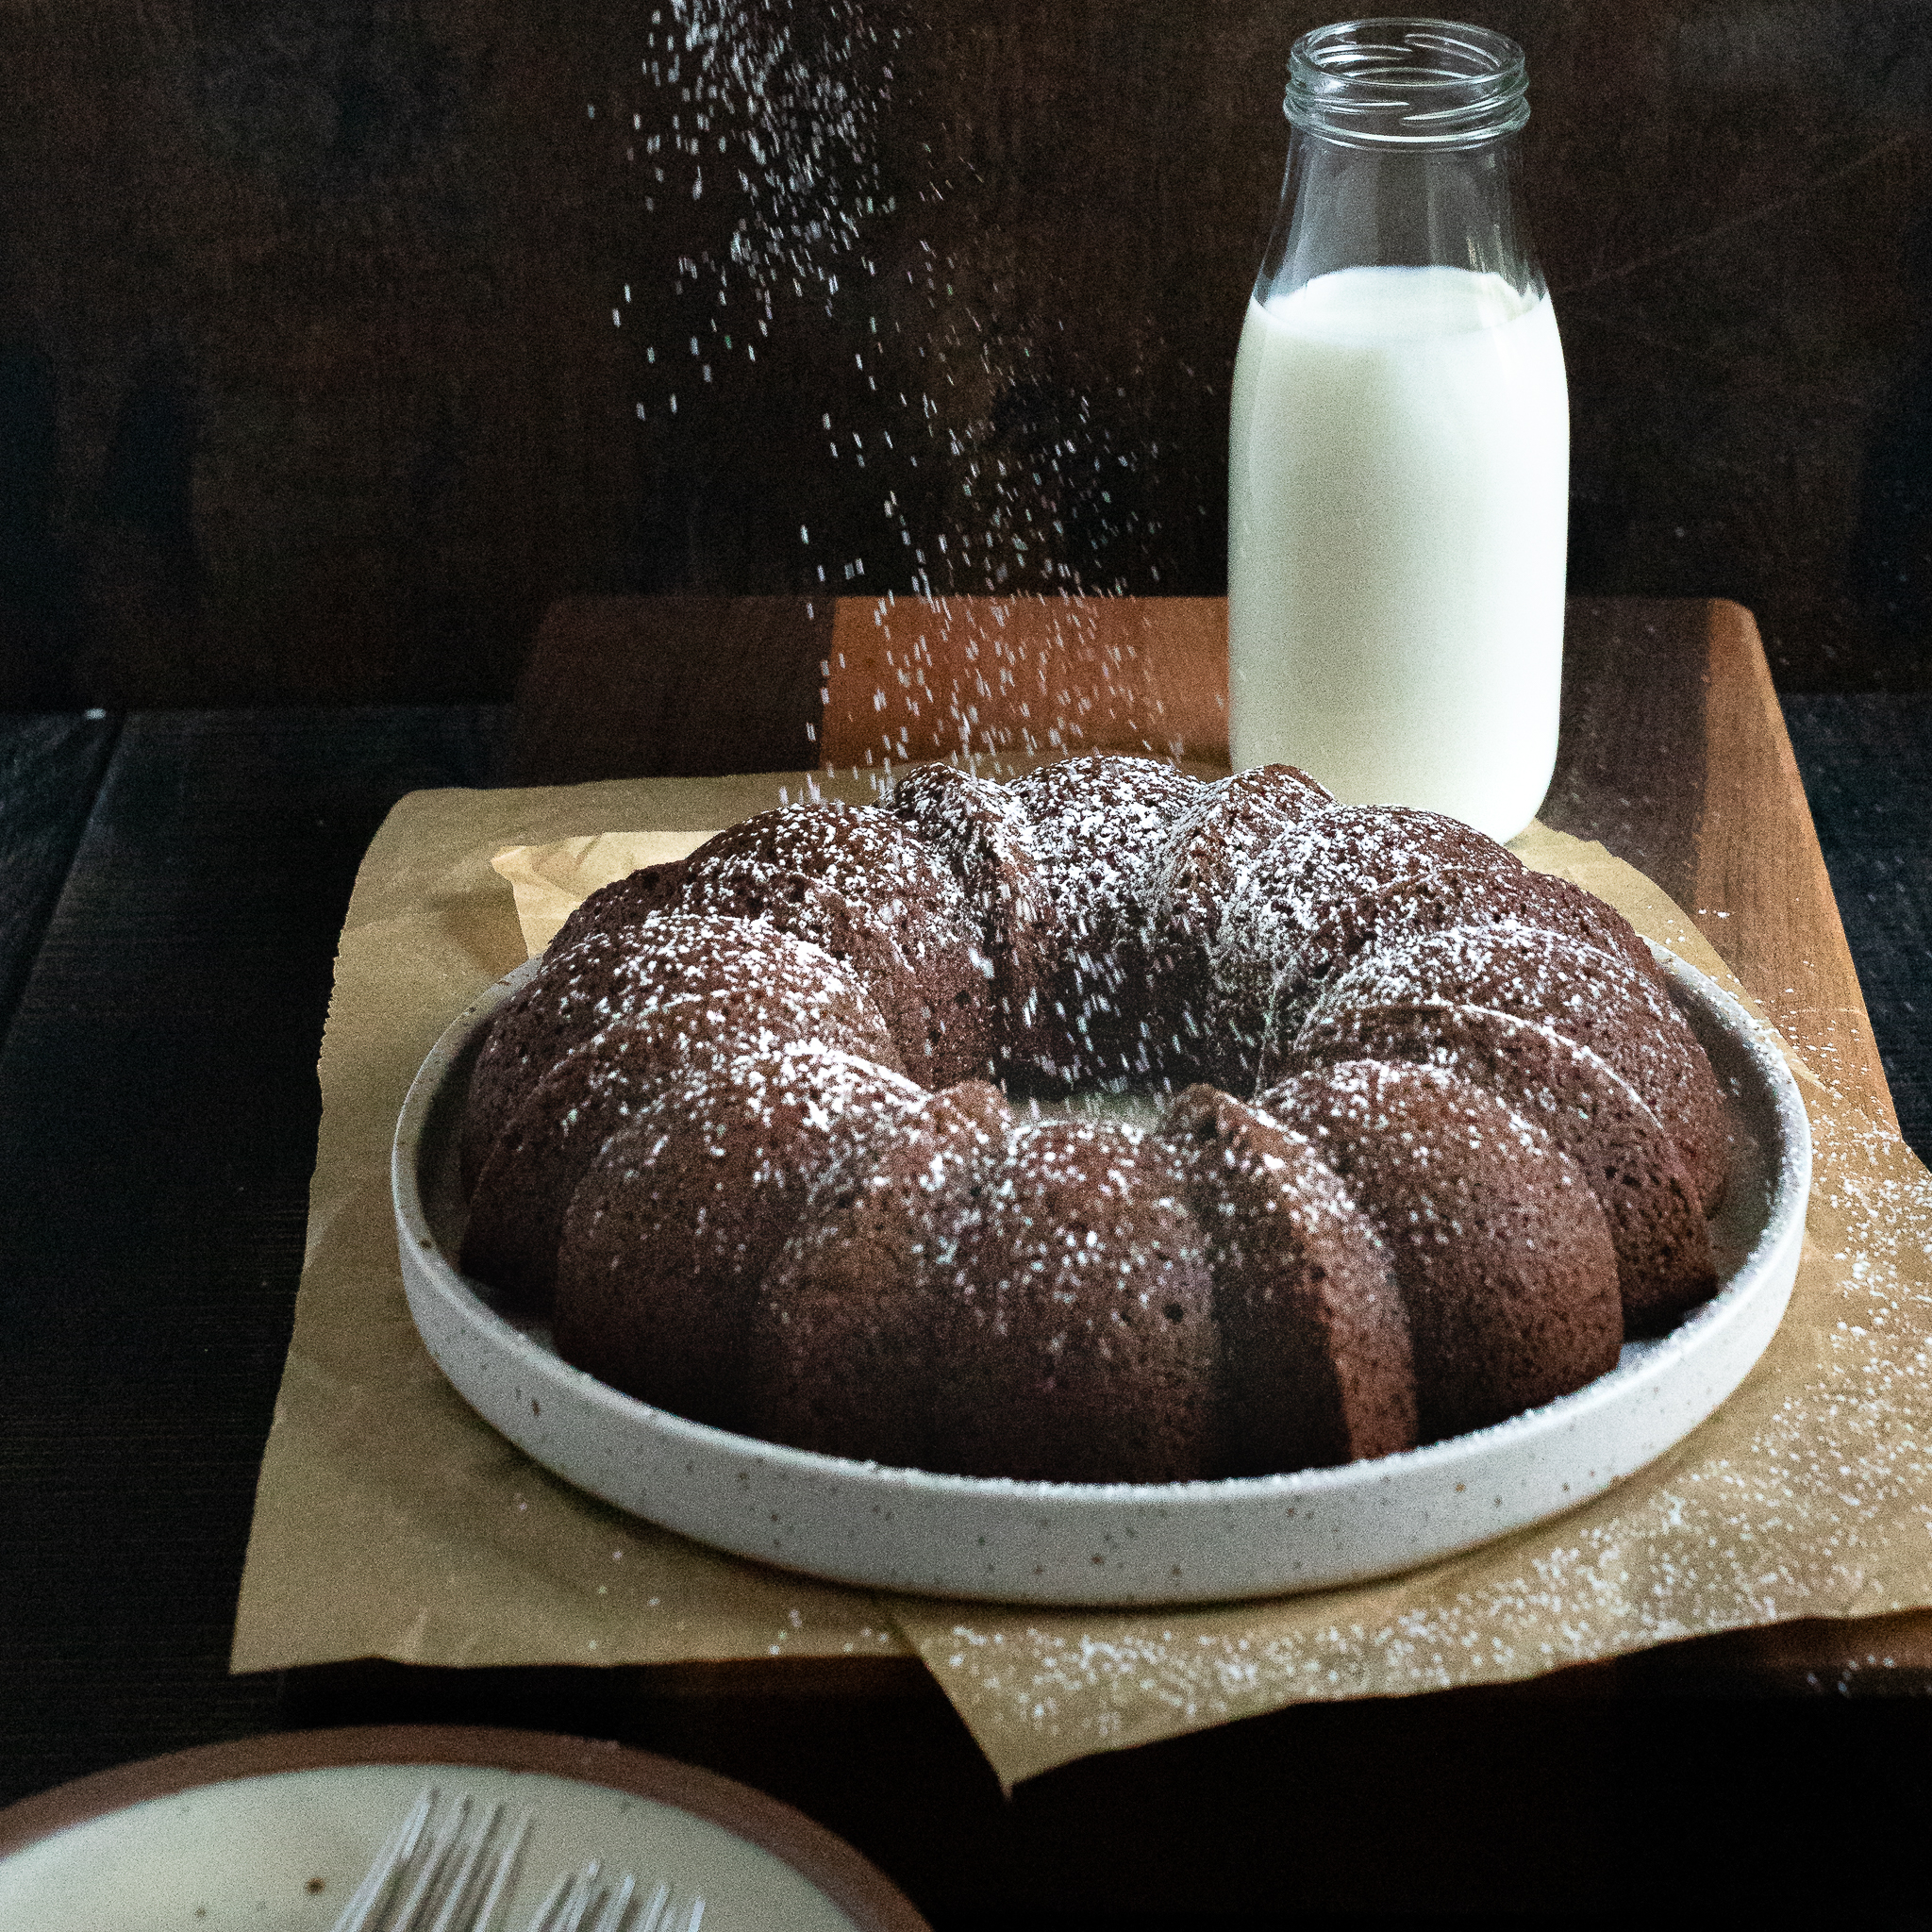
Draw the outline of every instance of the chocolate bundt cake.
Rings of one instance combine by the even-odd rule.
[[[935,1457],[934,1408],[924,1368],[949,1303],[973,1286],[964,1255],[989,1170],[1003,1152],[1011,1115],[1004,1097],[989,1084],[967,1082],[927,1098],[874,1140],[858,1141],[815,1180],[799,1224],[763,1278],[753,1313],[744,1402],[767,1434],[799,1447],[908,1465],[926,1464]]]
[[[1487,1425],[1574,1390],[1615,1365],[1624,1337],[1614,1252],[1601,1208],[1583,1174],[1542,1130],[1490,1093],[1437,1067],[1349,1060],[1293,1077],[1261,1096],[1257,1108],[1307,1137],[1381,1237],[1407,1319],[1422,1439],[1433,1440]]]
[[[1408,1324],[1386,1246],[1311,1141],[1267,1114],[1205,1084],[1184,1092],[1173,1111],[1169,1127],[1183,1165],[1185,1197],[1208,1242],[1224,1349],[1230,1433],[1230,1474],[1261,1474],[1371,1457],[1408,1447],[1417,1440],[1415,1379]]]
[[[813,1042],[695,1063],[666,1083],[604,1142],[570,1198],[558,1252],[553,1329],[560,1353],[590,1372],[658,1406],[728,1428],[750,1422],[741,1412],[752,1303],[771,1263],[791,1234],[813,1178],[851,1144],[920,1108],[923,1090],[877,1063]]]
[[[909,773],[877,808],[810,803],[764,813],[587,897],[524,988],[500,1009],[477,1058],[462,1129],[466,1271],[525,1306],[549,1307],[558,1351],[617,1388],[694,1419],[832,1455],[988,1477],[1147,1483],[1257,1474],[1382,1456],[1499,1421],[1579,1388],[1615,1364],[1624,1337],[1664,1329],[1716,1287],[1705,1215],[1722,1195],[1729,1154],[1716,1078],[1648,949],[1615,910],[1448,817],[1398,808],[1341,807],[1304,774],[1273,765],[1208,785],[1155,759],[1090,756],[1001,785],[939,766]],[[1099,1089],[1137,1095],[1141,1119],[1101,1118],[1080,1098]]]

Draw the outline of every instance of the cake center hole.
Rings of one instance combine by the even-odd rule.
[[[1008,1096],[1017,1118],[1023,1121],[1060,1119],[1093,1120],[1125,1124],[1150,1131],[1161,1125],[1172,1095],[1169,1090],[1123,1086],[1084,1089],[1063,1096],[1041,1097]]]

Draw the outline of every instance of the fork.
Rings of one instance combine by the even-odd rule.
[[[437,1830],[430,1827],[440,1792],[434,1785],[422,1789],[407,1815],[379,1852],[336,1923],[332,1932],[486,1932],[513,1879],[516,1865],[533,1819],[527,1811],[508,1837],[498,1837],[505,1807],[499,1803],[478,1821],[469,1794],[459,1796]],[[487,1869],[482,1862],[493,1838],[498,1840]]]
[[[634,1876],[625,1873],[607,1892],[599,1894],[599,1862],[591,1859],[575,1874],[561,1874],[531,1922],[527,1932],[579,1932],[586,1915],[602,1895],[603,1907],[590,1932],[620,1932],[625,1925],[625,1914],[637,1890]],[[669,1909],[672,1888],[659,1881],[626,1932],[673,1932]],[[699,1932],[705,1909],[704,1898],[693,1895],[680,1932]]]
[[[426,1785],[369,1868],[331,1932],[489,1932],[510,1885],[533,1820],[527,1810],[510,1832],[501,1832],[506,1807],[498,1803],[479,1817],[469,1794],[459,1795],[437,1828],[430,1828],[440,1791]],[[673,1932],[670,1887],[659,1882],[635,1917],[629,1915],[639,1889],[633,1874],[620,1874],[608,1885],[600,1884],[601,1865],[594,1858],[576,1872],[561,1874],[528,1924],[527,1932]],[[699,1932],[705,1908],[703,1896],[693,1895],[678,1932]]]

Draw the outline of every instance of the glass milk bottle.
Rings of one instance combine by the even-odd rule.
[[[1229,602],[1231,758],[1236,770],[1277,759],[1307,769],[1347,803],[1403,803],[1448,812],[1502,840],[1530,822],[1549,784],[1557,747],[1567,526],[1568,405],[1558,328],[1521,214],[1514,137],[1528,117],[1523,51],[1499,33],[1443,22],[1403,19],[1340,23],[1306,35],[1292,46],[1286,109],[1291,129],[1284,200],[1249,307],[1237,358],[1231,425]]]

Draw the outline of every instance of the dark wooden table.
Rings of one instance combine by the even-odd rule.
[[[0,1802],[128,1757],[282,1726],[444,1718],[619,1737],[736,1775],[797,1805],[868,1852],[941,1927],[1034,1923],[1042,1915],[1493,1910],[1655,1910],[1666,1875],[1678,1910],[1837,1915],[1924,1909],[1917,1857],[1932,1775],[1932,1715],[1917,1695],[1932,1681],[1924,1618],[1806,1626],[1682,1646],[1514,1689],[1294,1710],[1050,1774],[1005,1800],[940,1694],[906,1665],[458,1673],[374,1664],[235,1680],[225,1661],[257,1466],[290,1325],[319,1108],[314,1069],[337,935],[359,853],[391,803],[408,789],[536,774],[555,625],[523,708],[156,713],[0,720]],[[1889,1069],[1908,1135],[1932,1145],[1925,939],[1932,926],[1932,704],[1923,697],[1788,700],[1796,765],[1747,620],[1728,606],[1619,603],[1574,609],[1565,751],[1546,817],[1606,841],[1673,891],[1813,1061],[1879,1108]],[[790,728],[824,724],[818,615],[767,610],[760,658],[723,666],[699,628],[606,608],[608,659],[662,716],[639,762],[755,766],[761,728],[779,766],[802,764]],[[1796,774],[1802,764],[1851,936],[1849,956]],[[745,675],[800,708],[758,726]],[[1875,1051],[1849,958],[1864,967]]]

